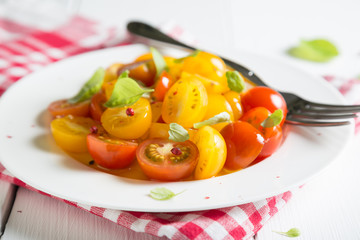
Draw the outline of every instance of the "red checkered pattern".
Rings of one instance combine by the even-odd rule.
[[[32,190],[64,202],[75,207],[79,208],[137,232],[143,232],[160,237],[165,236],[171,239],[246,239],[251,237],[264,225],[266,221],[279,211],[291,198],[292,193],[288,192],[260,201],[232,207],[202,211],[179,213],[156,213],[134,212],[100,208],[60,199],[38,190],[12,176],[4,167],[0,164],[0,175],[1,179]],[[130,43],[130,39],[125,34],[121,34],[114,28],[105,28],[95,22],[79,17],[75,17],[67,24],[51,32],[40,31],[5,20],[0,19],[0,33],[8,32],[7,36],[15,36],[10,31],[19,30],[30,33],[24,37],[6,41],[0,34],[0,95],[13,83],[27,74],[48,64],[67,57],[84,52],[105,47]],[[336,86],[352,103],[359,102],[360,80],[356,79],[347,80],[328,76],[324,78]],[[181,28],[166,25],[163,29],[171,35],[177,37],[188,37]],[[359,121],[356,129],[360,129]]]

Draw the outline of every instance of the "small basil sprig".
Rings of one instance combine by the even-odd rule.
[[[280,124],[283,119],[284,115],[283,116],[283,111],[281,109],[277,109],[266,119],[261,123],[261,126],[265,128],[271,128]]]
[[[96,93],[100,90],[102,85],[105,73],[105,70],[102,68],[98,68],[90,79],[87,81],[76,95],[68,100],[68,102],[72,104],[81,102],[89,99]]]
[[[234,71],[227,71],[226,74],[228,86],[231,90],[236,92],[241,93],[245,88],[245,82],[243,78],[239,73],[240,72]]]
[[[167,66],[166,62],[161,54],[158,50],[153,47],[150,47],[150,50],[152,54],[153,59],[156,69],[156,74],[157,78],[163,71],[167,71],[168,70],[168,66]]]
[[[175,63],[179,63],[183,62],[186,58],[191,57],[196,57],[201,51],[202,50],[198,50],[198,49],[194,51],[188,55],[184,57],[180,58],[174,60]]]
[[[288,50],[288,53],[292,56],[302,59],[311,61],[320,62],[326,62],[337,56],[338,56],[339,53],[335,45],[329,41],[324,39],[315,39],[313,40],[301,40],[298,46],[292,48]]]
[[[193,127],[196,129],[198,129],[202,127],[202,126],[209,125],[213,125],[219,123],[225,122],[229,122],[230,120],[230,114],[226,112],[221,112],[223,113],[220,113],[211,118],[208,119],[201,122],[200,122],[193,124]]]
[[[121,74],[115,84],[112,94],[110,98],[104,105],[104,106],[109,108],[118,107],[122,107],[132,105],[139,100],[144,93],[152,92],[155,90],[153,89],[145,89],[140,87],[138,83],[134,80],[128,77],[128,71],[126,71]]]
[[[286,232],[272,231],[274,232],[284,236],[291,237],[296,237],[300,236],[300,230],[296,228],[292,228]]]
[[[149,196],[154,199],[157,200],[168,200],[182,193],[183,191],[176,194],[170,190],[164,187],[159,187],[151,190]]]
[[[170,123],[170,128],[168,132],[169,134],[169,140],[175,141],[178,142],[183,142],[188,140],[189,138],[189,134],[187,130],[180,125],[176,123]]]

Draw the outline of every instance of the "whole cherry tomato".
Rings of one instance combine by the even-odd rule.
[[[152,59],[152,55],[151,53],[147,53],[138,57],[135,61],[136,62],[146,61],[144,63],[137,67],[129,70],[129,77],[134,78],[132,79],[138,80],[142,82],[147,86],[150,86],[154,84],[154,80],[156,75],[156,68]]]
[[[234,121],[233,111],[232,110],[231,106],[226,100],[224,96],[220,94],[208,94],[208,107],[204,119],[208,119],[215,116],[216,115],[223,112],[227,112],[230,116],[230,121]],[[222,122],[224,123],[218,123],[214,125],[212,125],[212,127],[219,131],[225,126],[229,123],[225,122]]]
[[[48,106],[48,110],[53,117],[60,116],[66,116],[68,115],[85,117],[89,116],[89,112],[90,102],[89,100],[77,103],[69,103],[67,99],[63,99],[63,100],[54,101]]]
[[[241,98],[240,94],[234,91],[229,91],[225,93],[224,92],[224,96],[227,101],[230,105],[232,109],[235,121],[240,119],[243,114],[243,108],[241,102]]]
[[[221,170],[224,166],[227,154],[227,150],[225,141],[221,134],[215,129],[209,126],[202,126],[195,135],[194,142],[199,150],[199,161],[196,167],[194,174],[194,179],[205,179],[213,177],[217,175]]]
[[[100,134],[92,133],[87,135],[87,145],[90,154],[96,163],[101,166],[110,169],[117,169],[126,167],[130,165],[135,158],[138,143],[119,139],[112,137],[107,134]]]
[[[174,82],[171,75],[168,73],[169,72],[163,71],[157,79],[155,83],[154,93],[153,91],[152,96],[156,101],[163,101],[165,97],[166,92],[168,91]]]
[[[225,164],[225,168],[229,170],[237,170],[245,168],[251,164],[257,157],[261,151],[264,145],[264,139],[260,131],[247,122],[240,121],[229,124],[222,129],[221,133],[225,140],[227,148],[227,156]]]
[[[245,112],[255,107],[264,107],[270,111],[271,113],[278,109],[282,109],[283,113],[284,113],[284,117],[282,122],[281,125],[284,123],[287,112],[287,106],[285,101],[281,94],[273,89],[266,87],[260,86],[255,87],[251,88],[242,95],[241,101]]]
[[[164,181],[177,181],[189,177],[193,172],[199,159],[199,152],[195,144],[190,141],[180,142],[176,142],[166,139],[148,139],[140,144],[136,152],[136,156],[139,164],[144,173],[151,179],[154,179]]]
[[[282,142],[283,135],[281,126],[277,125],[272,127],[263,127],[262,124],[270,115],[270,111],[263,107],[257,107],[251,109],[245,113],[241,120],[248,122],[260,131],[264,137],[264,146],[258,156],[256,160],[259,161],[264,159],[270,156],[278,149]]]

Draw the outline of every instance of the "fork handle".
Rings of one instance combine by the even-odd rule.
[[[174,39],[155,28],[147,24],[140,22],[129,22],[127,25],[127,29],[130,33],[146,38],[178,46],[192,50],[197,50],[193,47],[178,41]],[[225,63],[227,65],[239,72],[248,79],[257,85],[262,86],[268,86],[252,71],[243,66],[233,62],[225,58],[221,57],[221,58]]]

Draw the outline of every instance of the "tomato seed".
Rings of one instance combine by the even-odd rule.
[[[90,132],[94,134],[97,134],[98,130],[99,129],[95,126],[91,126],[90,128]]]
[[[134,116],[134,110],[131,108],[127,108],[126,110],[126,114],[129,116]]]
[[[181,155],[182,153],[181,149],[177,147],[175,147],[171,149],[172,154],[177,155]]]

